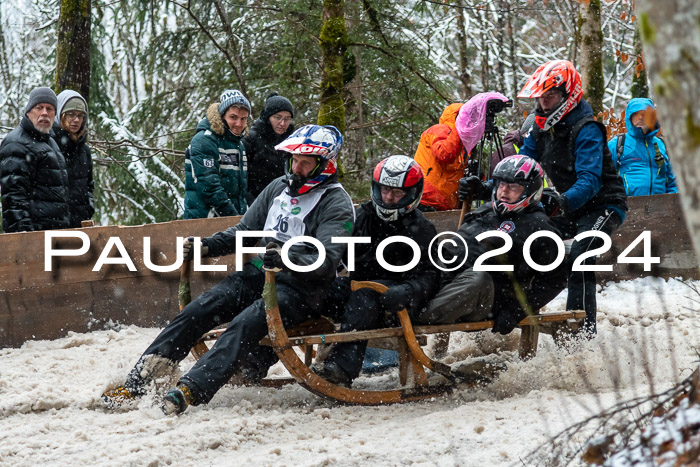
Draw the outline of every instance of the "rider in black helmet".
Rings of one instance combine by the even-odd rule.
[[[423,175],[419,165],[412,158],[397,155],[384,159],[375,167],[373,175],[371,201],[363,204],[357,209],[357,216],[353,237],[370,237],[372,242],[355,244],[354,270],[350,271],[349,276],[336,279],[334,286],[337,314],[342,316],[341,331],[363,330],[398,325],[397,312],[406,308],[411,316],[419,313],[437,289],[438,271],[432,266],[428,254],[429,245],[436,233],[435,227],[416,208],[420,201],[423,189]],[[311,368],[332,383],[349,386],[361,370],[367,342],[337,343],[323,364],[315,365]],[[393,236],[404,236],[414,241],[420,249],[420,257],[416,265],[404,272],[392,272],[379,263],[377,257],[377,248],[382,241]],[[386,262],[394,266],[408,265],[414,257],[414,251],[408,244],[398,241],[387,245],[382,254]],[[382,295],[366,288],[350,293],[350,280],[375,281],[388,286],[388,291]]]

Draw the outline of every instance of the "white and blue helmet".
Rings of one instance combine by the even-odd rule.
[[[298,129],[282,142],[275,146],[275,149],[294,154],[315,157],[318,163],[308,177],[301,178],[291,173],[291,156],[286,163],[286,170],[291,196],[297,196],[303,194],[326,181],[330,177],[337,172],[336,161],[343,142],[342,136],[339,130],[333,126],[307,125]]]

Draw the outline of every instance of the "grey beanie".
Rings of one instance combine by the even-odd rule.
[[[251,113],[251,108],[250,104],[248,100],[240,91],[236,90],[225,90],[220,97],[220,103],[218,107],[218,111],[221,116],[225,114],[229,107],[234,106],[246,108]]]
[[[266,98],[264,111],[264,118],[268,118],[273,115],[277,113],[282,111],[286,111],[290,112],[291,116],[294,117],[294,108],[292,104],[288,99],[273,92]]]
[[[29,99],[24,111],[25,114],[29,113],[36,105],[43,103],[49,104],[53,105],[55,111],[57,104],[57,99],[56,95],[53,90],[47,87],[37,87],[32,90],[29,95]]]
[[[87,109],[85,103],[81,97],[76,96],[69,99],[61,109],[61,114],[71,111],[79,111],[87,114]]]

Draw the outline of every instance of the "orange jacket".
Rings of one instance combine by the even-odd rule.
[[[432,207],[439,211],[454,209],[458,208],[458,198],[457,191],[459,179],[463,177],[467,161],[464,148],[455,128],[455,121],[462,104],[456,103],[450,105],[443,111],[438,124],[432,126],[423,132],[414,158],[422,168],[425,179],[424,188],[421,204]]]

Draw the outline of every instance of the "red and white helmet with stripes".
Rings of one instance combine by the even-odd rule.
[[[557,89],[562,92],[563,98],[560,105],[545,114],[539,107],[536,113],[535,122],[538,127],[546,131],[551,128],[569,112],[578,105],[583,95],[583,90],[581,76],[570,61],[564,60],[554,60],[546,63],[539,67],[533,74],[517,96],[519,98],[535,98],[542,97],[544,93],[551,89]]]
[[[413,159],[404,155],[395,155],[384,159],[378,163],[374,170],[372,183],[371,198],[377,214],[385,222],[394,221],[417,207],[420,202],[423,193],[424,179],[423,173],[418,163]],[[405,194],[397,203],[390,203],[384,202],[382,195],[382,187],[402,190]]]

